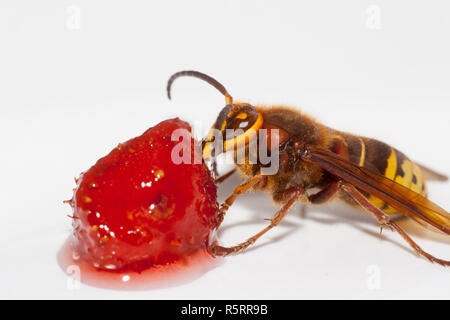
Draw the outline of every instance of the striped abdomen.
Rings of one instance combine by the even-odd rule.
[[[404,154],[392,147],[378,140],[343,134],[348,147],[349,160],[358,165],[380,174],[426,197],[426,188],[424,176],[418,165],[408,159]],[[376,206],[388,213],[397,212],[381,200],[371,195],[369,200]]]

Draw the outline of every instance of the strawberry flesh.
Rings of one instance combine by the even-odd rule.
[[[173,262],[193,253],[199,249],[207,247],[210,235],[216,226],[218,209],[216,187],[209,171],[204,164],[176,164],[171,160],[172,149],[181,141],[171,141],[172,132],[177,129],[191,130],[187,123],[176,118],[164,121],[148,130],[140,136],[119,145],[106,156],[98,160],[96,164],[80,175],[71,203],[73,207],[74,249],[77,255],[97,268],[114,271],[133,270],[140,271],[155,265],[161,265]],[[192,137],[184,142],[194,155],[196,142]]]

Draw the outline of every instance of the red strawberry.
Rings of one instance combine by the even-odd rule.
[[[217,215],[216,187],[208,169],[204,164],[175,164],[171,159],[172,148],[180,141],[171,141],[171,134],[176,129],[191,130],[188,124],[176,118],[162,122],[156,126],[147,130],[144,134],[121,144],[80,176],[73,198],[69,201],[74,209],[73,219],[74,235],[74,249],[79,256],[98,268],[118,271],[131,269],[139,271],[156,264],[167,264],[190,254],[203,247],[207,246],[210,233],[215,228]],[[185,143],[190,143],[190,150],[195,153],[193,137]]]

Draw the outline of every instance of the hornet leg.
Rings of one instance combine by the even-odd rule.
[[[237,245],[230,247],[224,247],[216,245],[212,246],[211,251],[213,255],[222,256],[226,256],[232,254],[236,254],[243,251],[251,245],[258,239],[268,231],[279,224],[284,217],[285,217],[289,210],[295,203],[304,193],[304,189],[299,187],[292,190],[290,190],[287,202],[283,206],[273,217],[274,218],[270,219],[271,223],[265,228],[247,240]]]
[[[446,266],[450,266],[450,261],[448,261],[437,258],[430,254],[424,251],[418,244],[414,242],[404,230],[394,222],[380,209],[375,206],[363,195],[354,187],[345,183],[341,183],[341,189],[348,194],[365,209],[369,211],[376,219],[380,225],[381,228],[386,227],[386,226],[398,232],[402,237],[413,249],[417,254],[426,258],[431,262],[435,262],[441,265]]]
[[[262,180],[268,178],[260,174],[258,174],[242,184],[236,187],[232,194],[227,198],[223,204],[221,204],[218,215],[218,226],[222,223],[223,219],[229,208],[234,202],[236,200],[237,196],[245,193],[252,187]]]

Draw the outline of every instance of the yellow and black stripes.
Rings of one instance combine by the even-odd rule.
[[[408,159],[403,153],[380,141],[373,139],[359,137],[345,134],[344,137],[348,148],[349,160],[354,163],[360,166],[382,175],[426,197],[426,189],[424,177],[422,172],[418,165]],[[369,196],[369,201],[387,213],[394,213],[396,210],[389,206],[381,200],[373,196]]]
[[[395,181],[424,196],[426,195],[425,182],[423,174],[419,166],[412,162],[404,155],[400,151],[395,150],[397,158],[397,173],[395,179]]]

